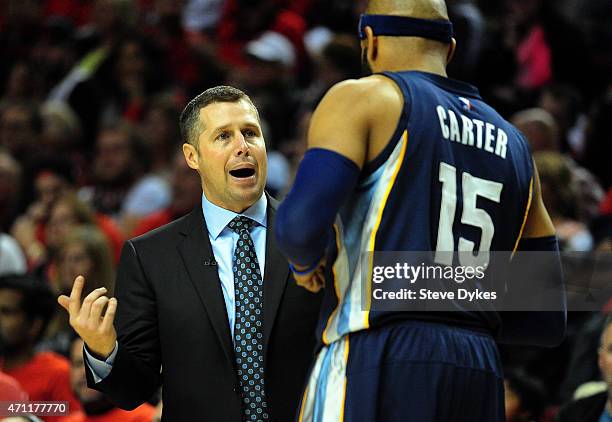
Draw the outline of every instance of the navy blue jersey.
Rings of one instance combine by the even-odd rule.
[[[433,259],[439,265],[453,265],[451,251],[470,252],[475,264],[487,262],[489,251],[514,251],[517,245],[531,199],[533,176],[531,155],[526,141],[519,132],[481,99],[476,88],[468,84],[428,73],[409,71],[383,74],[398,85],[404,95],[404,106],[399,123],[392,138],[379,156],[363,168],[359,186],[339,214],[336,224],[336,250],[325,300],[319,333],[324,344],[330,344],[345,335],[393,320],[410,318],[444,322],[494,331],[498,322],[496,314],[488,312],[416,312],[375,312],[363,305],[359,265],[362,251],[432,251]]]

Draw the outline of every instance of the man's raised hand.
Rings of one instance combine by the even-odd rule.
[[[69,323],[83,340],[89,351],[105,360],[113,351],[117,336],[114,326],[114,319],[117,307],[117,299],[105,296],[107,289],[103,287],[93,291],[81,302],[81,297],[85,280],[83,276],[78,276],[75,280],[70,296],[60,295],[57,302],[69,313]]]

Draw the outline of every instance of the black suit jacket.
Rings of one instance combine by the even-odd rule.
[[[87,370],[88,385],[107,394],[122,409],[133,409],[149,398],[163,385],[163,420],[173,422],[192,421],[241,421],[241,403],[231,334],[216,265],[200,205],[188,215],[161,228],[126,242],[122,251],[115,290],[118,306],[115,322],[119,346],[113,367],[109,375],[98,384],[94,384],[92,374]],[[268,217],[264,279],[264,355],[266,396],[272,420],[286,422],[294,419],[315,347],[315,330],[321,295],[313,295],[291,280],[287,262],[277,249],[273,229],[276,201],[270,198],[267,213]]]

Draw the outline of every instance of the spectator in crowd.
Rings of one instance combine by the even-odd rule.
[[[180,1],[155,1],[147,19],[147,26],[144,31],[153,38],[160,49],[163,57],[161,61],[169,73],[169,79],[175,83],[172,88],[182,88],[189,94],[223,82],[225,77],[226,67],[224,63],[220,61],[215,53],[216,47],[210,38],[214,33],[214,27],[208,27],[208,36],[200,32],[194,32],[189,26],[185,27],[186,21],[192,24],[198,21],[197,25],[215,25],[222,11],[223,1],[219,0],[190,1],[187,5]]]
[[[16,221],[11,230],[13,234],[26,254],[30,267],[34,267],[45,258],[44,252],[46,247],[46,228],[51,210],[59,198],[73,186],[72,166],[70,162],[58,156],[50,156],[37,159],[29,171],[34,183],[34,200],[27,209]]]
[[[151,94],[161,89],[163,82],[167,80],[164,67],[159,61],[159,51],[155,44],[147,41],[142,37],[136,35],[122,38],[111,52],[101,71],[95,79],[105,91],[104,100],[101,105],[99,122],[102,126],[112,124],[120,119],[124,119],[133,123],[140,122],[145,105]]]
[[[581,31],[568,21],[554,9],[552,1],[546,0],[506,0],[509,13],[506,20],[508,41],[514,50],[517,66],[516,85],[526,91],[533,91],[540,88],[553,81],[560,83],[564,82],[586,84],[583,79],[586,75],[589,57],[586,53],[586,44]],[[564,53],[568,48],[575,53],[571,56]],[[573,65],[576,61],[583,65],[578,68]]]
[[[4,356],[3,369],[6,374],[16,379],[27,393],[31,401],[68,401],[71,410],[78,410],[80,405],[70,389],[69,376],[69,364],[66,359],[52,352],[35,353],[35,346],[42,338],[55,309],[54,297],[49,287],[42,282],[30,276],[0,276],[0,332],[4,345]],[[48,417],[49,421],[56,420]]]
[[[192,210],[201,199],[202,193],[201,183],[197,173],[188,166],[184,158],[182,149],[177,149],[173,155],[170,182],[172,190],[172,201],[168,207],[160,211],[143,218],[132,233],[130,237],[135,237],[168,223],[186,214]],[[70,281],[74,280],[73,276]]]
[[[561,249],[565,251],[590,251],[593,247],[593,239],[585,224],[577,219],[579,206],[576,186],[568,160],[561,153],[549,152],[534,153],[534,159],[540,176],[542,197],[555,227],[559,241]]]
[[[216,39],[218,43],[218,54],[222,59],[231,64],[244,64],[243,49],[248,42],[258,37],[264,32],[269,31],[281,34],[287,38],[297,50],[297,56],[301,56],[303,52],[303,38],[306,27],[304,18],[290,7],[290,3],[283,0],[257,0],[253,1],[237,0],[227,0],[216,31]]]
[[[578,92],[569,85],[548,85],[542,92],[538,101],[538,106],[550,113],[554,119],[558,129],[559,147],[562,153],[569,153],[576,159],[581,158],[584,151],[584,141],[586,121],[586,117],[581,111],[581,98]]]
[[[78,275],[82,275],[88,279],[88,285],[84,291],[90,291],[104,286],[109,292],[113,291],[112,285],[114,281],[114,266],[108,240],[100,230],[94,225],[79,225],[67,233],[66,237],[61,242],[58,253],[58,265],[57,278],[52,282],[57,293],[65,294],[71,290],[73,281]]]
[[[97,140],[95,157],[93,163],[94,184],[81,190],[80,196],[92,205],[97,212],[108,215],[115,220],[124,234],[129,234],[141,218],[154,212],[161,210],[169,204],[171,198],[169,188],[164,180],[157,176],[147,174],[150,164],[149,152],[143,141],[135,132],[131,126],[123,124],[116,126],[109,126],[102,130]]]
[[[2,98],[2,102],[27,102],[33,100],[38,100],[38,98],[41,94],[37,82],[36,73],[31,63],[25,60],[20,60],[13,65],[10,71],[6,85],[5,92]]]
[[[516,113],[512,118],[512,123],[526,136],[533,152],[547,151],[558,153],[561,149],[559,126],[557,125],[556,120],[550,113],[541,108],[531,108]],[[566,154],[566,160],[571,172],[571,176],[574,181],[577,198],[577,206],[576,215],[579,221],[587,223],[597,216],[597,209],[604,193],[595,176],[585,168],[577,164],[570,156]]]
[[[169,95],[165,95],[154,98],[147,107],[141,125],[141,131],[144,142],[147,144],[151,154],[151,172],[163,176],[169,171],[172,164],[171,160],[174,152],[179,146],[181,142],[181,136],[177,123],[180,113],[174,100]]]
[[[81,136],[81,126],[77,116],[67,104],[57,101],[51,101],[41,105],[42,131],[41,146],[47,155],[62,155],[71,159],[71,160],[83,165],[82,151],[78,150]]]
[[[26,401],[28,398],[28,394],[26,393],[15,379],[7,375],[0,371],[0,401]]]
[[[72,390],[82,406],[82,410],[72,413],[67,417],[63,418],[61,422],[152,422],[155,412],[155,407],[147,403],[141,405],[132,411],[127,411],[117,408],[106,395],[95,390],[88,388],[85,372],[85,363],[83,357],[83,342],[79,337],[75,337],[71,343],[70,352],[70,360],[71,364],[70,373],[70,381]]]
[[[598,350],[601,346],[601,338],[609,309],[605,308],[600,312],[594,313],[582,324],[577,332],[569,358],[567,373],[561,385],[560,396],[563,401],[571,400],[578,388],[582,385],[588,382],[600,379],[601,371],[598,366]]]
[[[182,24],[186,31],[193,33],[210,33],[215,29],[221,16],[222,15],[224,0],[187,0],[182,16]]]
[[[311,36],[307,42],[307,49],[311,55],[314,66],[313,73],[313,79],[303,96],[301,101],[300,114],[307,112],[312,112],[327,90],[337,83],[343,80],[355,78],[360,76],[361,72],[360,50],[354,36],[330,34],[328,40],[315,40],[326,35],[316,35],[316,33],[310,33]],[[315,44],[322,42],[322,47]]]
[[[519,112],[514,115],[511,120],[514,125],[523,133],[529,142],[533,152],[544,151],[559,151],[560,147],[559,143],[558,128],[553,116],[545,110],[540,108],[531,108]]]
[[[39,112],[35,105],[27,102],[20,101],[18,102],[11,102],[0,105],[0,148],[5,148],[18,160],[24,165],[30,161],[33,155],[33,152],[41,132],[41,120]]]
[[[581,164],[590,169],[600,181],[604,189],[609,189],[612,185],[612,171],[610,171],[610,157],[612,157],[612,142],[609,142],[609,131],[610,117],[612,114],[612,84],[600,99],[596,102],[589,115],[589,121],[586,132],[585,147],[584,155]]]
[[[268,147],[275,148],[289,137],[292,133],[293,126],[291,118],[296,112],[298,105],[295,86],[294,71],[298,58],[296,49],[288,37],[278,32],[272,31],[266,31],[257,38],[248,42],[245,47],[245,54],[247,58],[247,67],[241,75],[242,81],[238,81],[239,86],[243,84],[258,105],[263,119],[268,126],[267,141]]]
[[[89,205],[78,198],[74,192],[66,191],[54,200],[49,212],[48,220],[40,227],[29,225],[20,226],[22,221],[17,222],[18,229],[14,230],[23,249],[26,253],[30,270],[35,272],[48,281],[55,279],[57,253],[63,241],[72,230],[79,225],[97,225],[105,235],[112,249],[114,259],[118,258],[123,238],[115,224],[110,218],[102,214],[96,214]]]
[[[557,418],[557,422],[606,422],[612,420],[612,317],[609,315],[604,324],[600,339],[599,356],[598,364],[603,378],[607,386],[607,390],[600,393],[567,403],[560,411]]]
[[[88,282],[84,289],[88,294],[95,289],[103,287],[112,293],[114,285],[114,265],[108,241],[104,234],[94,225],[79,225],[69,231],[62,241],[57,254],[57,270],[51,282],[55,294],[65,294],[70,292],[73,280],[79,275],[87,277]],[[50,324],[46,339],[39,348],[51,350],[69,358],[69,349],[73,331],[70,327],[66,313],[57,313]]]
[[[4,150],[0,147],[0,231],[8,231],[12,225],[17,215],[21,200],[22,192],[22,166],[8,151]]]
[[[523,371],[518,369],[505,370],[504,388],[505,392],[505,406],[506,422],[523,422],[538,421],[543,411],[546,400],[546,392],[543,386],[537,379]]]
[[[120,251],[123,239],[116,226],[113,221],[103,214],[95,213],[90,206],[81,200],[73,192],[68,192],[59,199],[52,210],[48,226],[46,231],[47,235],[47,245],[51,250],[51,256],[55,257],[61,246],[63,241],[76,226],[81,225],[96,225],[105,236],[111,249],[114,258]]]
[[[7,234],[0,232],[0,276],[8,274],[24,274],[27,269],[27,265],[25,257],[18,243],[12,237]]]
[[[62,80],[70,71],[75,64],[77,58],[78,52],[76,48],[76,36],[75,27],[72,21],[62,16],[55,15],[47,17],[44,21],[42,30],[37,40],[32,47],[32,51],[30,59],[33,68],[36,69],[36,74],[39,79],[38,83],[43,90],[41,98],[47,98],[50,93]]]

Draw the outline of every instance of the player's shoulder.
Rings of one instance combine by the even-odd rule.
[[[378,74],[356,79],[349,79],[339,82],[332,86],[328,93],[335,96],[359,96],[375,94],[377,95],[384,94],[390,94],[398,91],[397,86],[390,78]]]
[[[356,79],[350,79],[342,81],[332,86],[325,96],[324,101],[336,105],[345,105],[355,110],[359,108],[363,108],[370,111],[375,110],[379,110],[390,105],[400,105],[403,101],[403,96],[398,86],[390,79],[382,75],[372,75]]]

